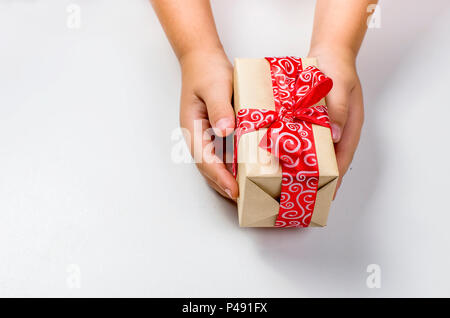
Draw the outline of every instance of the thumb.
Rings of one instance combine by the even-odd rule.
[[[332,138],[334,143],[338,143],[342,136],[343,130],[347,121],[349,96],[350,92],[347,88],[339,84],[335,84],[335,85],[326,99],[327,103],[327,106],[330,118],[330,122],[332,133]]]
[[[209,119],[210,122],[215,134],[220,137],[224,137],[230,135],[234,131],[235,125],[235,116],[233,108],[231,104],[231,92],[227,92],[220,94],[216,92],[213,94],[206,94],[203,99],[206,105]]]

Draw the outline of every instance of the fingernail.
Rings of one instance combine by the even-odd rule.
[[[220,137],[226,136],[227,130],[228,130],[232,129],[232,125],[233,123],[232,119],[228,118],[221,118],[221,119],[217,121],[214,128],[214,132],[220,136],[222,136]]]
[[[226,189],[224,190],[231,199],[234,199],[232,195],[232,193],[230,189]]]
[[[331,123],[332,138],[334,143],[340,142],[339,141],[341,137],[341,130],[339,126],[333,123]]]

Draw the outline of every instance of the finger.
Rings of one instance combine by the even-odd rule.
[[[215,157],[214,162],[203,162],[198,164],[199,169],[203,174],[210,182],[214,184],[220,189],[219,193],[233,200],[236,200],[238,193],[238,187],[237,183],[235,179],[232,175],[226,168],[224,163],[217,157]]]
[[[225,83],[214,85],[216,87],[209,87],[207,91],[201,95],[206,105],[209,119],[210,122],[215,134],[220,137],[224,137],[230,135],[234,131],[235,125],[235,117],[233,108],[231,104],[232,92],[232,84],[225,82]]]
[[[360,84],[358,83],[351,93],[349,100],[349,107],[348,118],[340,142],[335,145],[336,155],[340,178],[339,176],[337,189],[340,187],[343,177],[347,171],[353,159],[353,157],[359,142],[362,127],[364,119],[364,111],[362,90]]]
[[[346,124],[348,113],[348,108],[349,98],[350,92],[347,85],[341,81],[336,81],[332,89],[326,99],[331,125],[333,141],[334,143],[338,143],[341,140],[344,128]]]
[[[238,194],[238,186],[236,181],[232,174],[227,170],[223,161],[216,156],[212,139],[211,127],[208,120],[204,118],[207,117],[205,106],[200,100],[191,100],[187,98],[182,102],[181,121],[181,126],[187,129],[189,135],[186,140],[197,165],[201,173],[213,183],[221,190],[221,194],[225,194],[233,200],[237,198]]]
[[[235,199],[230,198],[230,196],[226,193],[213,182],[207,177],[205,175],[204,177],[208,185],[221,195],[227,199],[231,199],[235,202],[237,201],[236,197]]]

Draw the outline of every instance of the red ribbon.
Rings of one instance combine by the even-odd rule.
[[[275,223],[275,227],[309,227],[314,209],[318,187],[319,173],[312,124],[323,126],[330,128],[327,110],[324,105],[313,106],[329,93],[333,85],[332,80],[324,75],[319,69],[311,66],[303,69],[301,59],[293,57],[271,57],[266,59],[270,64],[274,99],[276,111],[261,109],[241,109],[237,114],[237,121],[235,134],[233,172],[237,176],[237,148],[240,137],[246,133],[267,127],[268,129],[258,146],[279,157],[282,173],[282,177],[279,213]]]

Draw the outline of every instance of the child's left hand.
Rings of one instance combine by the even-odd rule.
[[[328,76],[332,79],[334,84],[332,89],[326,99],[332,128],[332,134],[335,145],[336,156],[340,175],[338,183],[338,189],[343,177],[351,163],[358,144],[363,123],[364,117],[363,98],[361,85],[357,73],[355,63],[355,55],[349,50],[336,48],[330,49],[316,49],[312,48],[310,52],[309,56],[318,58],[318,67]]]

